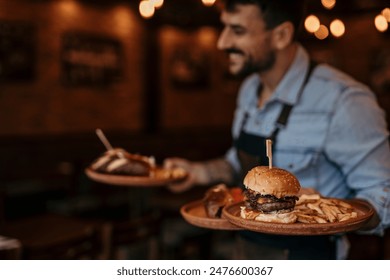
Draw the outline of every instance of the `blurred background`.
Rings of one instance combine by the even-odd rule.
[[[84,175],[84,169],[105,150],[95,133],[96,128],[102,129],[114,147],[122,147],[130,152],[155,156],[159,164],[166,157],[179,156],[194,160],[203,160],[222,155],[231,144],[230,129],[239,81],[228,75],[223,54],[215,49],[220,27],[217,0],[143,0],[0,0],[0,237],[0,257],[5,258],[35,258],[166,259],[229,258],[235,233],[200,229],[189,225],[180,216],[179,209],[184,203],[202,198],[205,188],[199,188],[184,194],[173,195],[164,188],[130,188],[105,185],[91,181]],[[389,123],[390,97],[390,5],[389,0],[309,0],[309,16],[300,35],[303,44],[317,61],[334,65],[370,86],[376,93],[380,105],[386,112]],[[389,258],[390,246],[384,238],[370,237],[370,252],[352,251],[350,258]]]

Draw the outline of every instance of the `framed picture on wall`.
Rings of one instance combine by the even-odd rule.
[[[0,20],[0,82],[4,83],[13,82],[25,82],[32,81],[35,77],[35,65],[36,55],[35,51],[36,45],[36,36],[35,27],[30,23],[22,21],[10,21]]]
[[[170,65],[170,81],[173,87],[177,89],[199,89],[206,88],[210,86],[210,67],[209,63],[210,59],[206,50],[185,44],[179,44],[174,47],[169,63]]]
[[[106,36],[73,31],[63,34],[62,39],[61,62],[62,79],[65,84],[71,86],[102,86],[109,85],[121,79],[123,71],[122,67],[123,55],[122,45],[119,40]]]

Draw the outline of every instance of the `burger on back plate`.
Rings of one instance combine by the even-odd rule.
[[[98,172],[102,173],[120,175],[143,176],[151,176],[153,171],[155,168],[155,159],[152,157],[147,157],[142,155],[129,153],[123,149],[119,148],[117,148],[107,151],[91,164],[91,169]]]
[[[245,177],[243,182],[246,189],[244,190],[245,200],[245,206],[241,207],[241,217],[247,219],[255,220],[265,222],[288,223],[294,223],[298,217],[292,212],[298,199],[298,193],[301,187],[299,181],[294,175],[287,171],[279,168],[270,168],[267,166],[257,166],[250,170]]]

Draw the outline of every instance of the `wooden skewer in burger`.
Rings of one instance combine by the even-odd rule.
[[[269,166],[257,166],[250,170],[245,177],[243,182],[245,187],[244,194],[245,206],[241,206],[241,217],[245,219],[255,220],[264,222],[287,223],[295,223],[298,217],[292,212],[298,199],[298,193],[301,187],[297,178],[291,173],[283,169],[272,167],[272,157],[271,140],[267,140],[267,156],[269,159]]]

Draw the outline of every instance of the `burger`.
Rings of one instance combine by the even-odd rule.
[[[257,166],[250,170],[245,177],[243,182],[245,187],[244,194],[245,206],[241,206],[241,217],[245,219],[251,219],[264,222],[289,223],[294,223],[298,217],[292,212],[298,199],[298,193],[301,187],[297,178],[291,173],[283,169],[277,168],[270,168],[267,166]]]
[[[91,169],[97,172],[102,173],[120,175],[143,176],[150,176],[155,168],[155,159],[152,157],[147,157],[142,155],[134,154],[129,153],[123,149],[116,148],[107,151],[103,154],[90,165]]]

